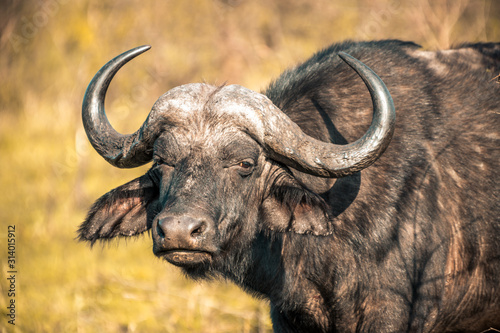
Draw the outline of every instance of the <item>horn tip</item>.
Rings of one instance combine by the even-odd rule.
[[[150,49],[151,49],[151,45],[146,44],[146,45],[139,46],[135,48],[135,51],[139,53],[139,54],[147,51]]]

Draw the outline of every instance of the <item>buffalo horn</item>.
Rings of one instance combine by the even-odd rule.
[[[154,138],[143,138],[143,131],[144,126],[134,133],[127,135],[120,134],[112,127],[107,118],[104,107],[105,96],[109,85],[113,77],[122,66],[137,56],[150,49],[150,46],[140,46],[126,52],[114,58],[101,68],[91,81],[84,96],[82,108],[82,118],[84,127],[90,142],[98,153],[114,166],[122,168],[133,168],[144,164],[150,161],[152,156],[151,147],[151,142]]]
[[[273,105],[275,110],[269,110],[271,115],[276,115],[281,119],[272,121],[274,126],[266,126],[266,137],[264,141],[274,159],[278,160],[287,165],[300,171],[316,176],[334,178],[344,177],[359,171],[369,166],[377,160],[385,150],[391,141],[395,125],[395,109],[391,95],[380,77],[360,61],[345,53],[340,52],[339,56],[358,73],[365,83],[370,93],[373,105],[373,117],[371,125],[365,134],[355,142],[345,145],[337,145],[317,140],[307,135],[294,123]]]

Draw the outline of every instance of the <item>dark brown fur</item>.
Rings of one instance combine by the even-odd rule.
[[[389,148],[375,164],[359,173],[333,181],[303,174],[268,158],[264,149],[230,126],[231,121],[207,112],[189,128],[166,131],[157,141],[155,152],[171,156],[166,167],[160,158],[148,174],[104,196],[94,206],[80,229],[80,237],[91,242],[120,235],[128,236],[157,226],[159,215],[175,212],[201,212],[213,221],[215,230],[210,245],[217,248],[210,262],[184,267],[184,271],[194,278],[221,276],[232,280],[247,291],[270,300],[274,330],[279,332],[478,332],[493,327],[500,328],[500,217],[499,202],[500,86],[494,79],[500,72],[500,44],[476,44],[442,52],[424,52],[415,44],[396,41],[337,44],[315,55],[303,64],[286,72],[269,87],[265,94],[310,136],[344,145],[360,137],[369,125],[372,109],[370,97],[360,78],[335,56],[340,50],[350,54],[377,72],[391,92],[398,113],[395,134]],[[225,148],[225,155],[243,150],[255,155],[255,170],[243,177],[237,169],[218,167],[231,159],[221,155]],[[170,148],[173,141],[178,143],[178,150]],[[239,142],[239,147],[230,148],[231,142]]]

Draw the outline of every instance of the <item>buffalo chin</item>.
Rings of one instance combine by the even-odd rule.
[[[181,267],[191,266],[210,263],[212,260],[212,255],[208,252],[188,250],[173,250],[157,254],[156,255],[162,258],[174,265]]]

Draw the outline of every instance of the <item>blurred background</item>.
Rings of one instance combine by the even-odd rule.
[[[305,59],[321,48],[346,39],[365,40],[395,38],[414,41],[429,50],[446,48],[463,42],[500,41],[500,0],[352,0],[168,0],[164,1],[54,0],[0,0],[0,11],[0,261],[1,265],[0,296],[0,332],[270,332],[268,302],[252,298],[231,284],[223,281],[195,282],[187,280],[178,269],[154,258],[149,234],[92,248],[75,240],[76,231],[93,201],[111,189],[144,173],[148,166],[130,170],[115,169],[94,152],[87,140],[81,124],[80,107],[87,84],[102,65],[115,56],[138,45],[149,44],[154,47],[121,70],[111,85],[107,98],[108,117],[118,131],[129,134],[139,128],[156,99],[167,90],[185,83],[198,82],[239,84],[260,91],[286,68]],[[7,323],[9,282],[5,277],[9,269],[7,261],[7,227],[16,225],[16,327]]]

